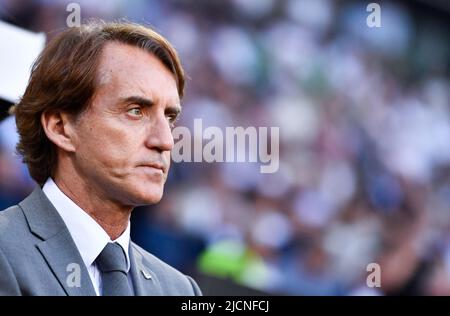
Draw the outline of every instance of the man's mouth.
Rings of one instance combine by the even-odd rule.
[[[165,171],[164,165],[159,163],[154,162],[152,163],[146,163],[139,166],[155,169],[156,170],[160,170],[164,175]]]

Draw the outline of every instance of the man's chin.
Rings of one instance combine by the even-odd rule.
[[[136,206],[149,205],[159,203],[162,198],[163,194],[163,190],[161,189],[150,190],[146,189],[148,190],[144,190],[141,192],[135,192],[135,198],[134,198]]]

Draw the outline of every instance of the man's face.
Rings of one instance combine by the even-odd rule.
[[[103,50],[98,71],[99,84],[91,105],[76,121],[74,126],[76,151],[73,157],[76,170],[92,189],[98,191],[104,197],[128,206],[134,206],[157,203],[162,197],[163,190],[170,164],[170,152],[174,144],[171,130],[173,123],[181,109],[176,82],[173,74],[152,54],[142,49],[125,44],[108,43]]]

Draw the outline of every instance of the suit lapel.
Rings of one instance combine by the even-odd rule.
[[[76,246],[64,222],[56,210],[38,186],[26,199],[19,203],[24,213],[31,231],[43,240],[36,245],[48,265],[63,288],[67,295],[96,295],[87,270]]]
[[[64,289],[67,295],[96,295],[89,274],[75,245],[68,231],[61,230],[58,234],[44,241],[37,245],[39,250],[46,260],[47,263]]]
[[[130,241],[129,253],[130,251],[130,272],[132,277],[134,290],[136,296],[159,296],[163,295],[162,289],[159,281],[154,272],[150,269],[146,260],[135,246]]]

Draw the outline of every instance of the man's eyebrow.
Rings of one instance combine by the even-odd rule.
[[[129,96],[131,97],[122,98],[120,99],[120,103],[123,104],[137,104],[144,107],[151,107],[154,103],[152,100],[144,97],[138,96]]]
[[[124,98],[120,99],[120,104],[137,104],[143,107],[150,107],[154,105],[154,102],[150,99],[144,97],[138,96],[131,96]],[[182,108],[180,104],[174,104],[176,105],[167,106],[165,110],[166,113],[172,113],[177,114],[181,113]]]
[[[179,115],[181,113],[182,109],[181,105],[178,104],[176,105],[167,106],[165,110],[165,113]]]

